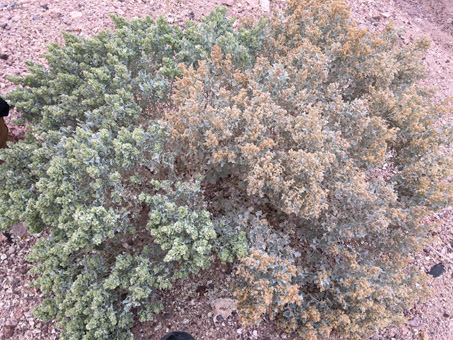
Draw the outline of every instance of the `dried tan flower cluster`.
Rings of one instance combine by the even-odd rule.
[[[334,330],[342,335],[357,338],[374,332],[375,328],[402,322],[404,308],[424,294],[425,275],[407,268],[406,256],[426,242],[427,225],[420,222],[422,218],[452,202],[452,156],[442,151],[442,145],[452,143],[451,126],[440,128],[433,126],[448,108],[431,102],[431,92],[415,83],[424,75],[420,60],[429,43],[424,40],[404,49],[398,46],[397,36],[390,26],[378,34],[359,28],[349,17],[349,11],[342,0],[290,1],[286,20],[274,19],[269,23],[267,43],[251,67],[238,66],[217,45],[213,48],[210,60],[200,63],[199,69],[183,67],[183,78],[176,83],[176,109],[165,116],[173,139],[172,148],[180,153],[184,168],[208,173],[212,182],[229,181],[235,196],[230,196],[236,211],[223,210],[232,215],[248,211],[265,215],[265,223],[250,223],[242,227],[250,230],[266,228],[286,234],[289,238],[289,252],[265,246],[263,251],[253,250],[248,258],[243,260],[239,272],[245,279],[238,292],[245,321],[258,322],[260,313],[268,313],[280,321],[285,329],[298,331],[308,339],[324,337]],[[390,163],[395,171],[380,176]],[[293,258],[294,251],[302,254],[297,259]],[[297,273],[291,271],[295,264]]]

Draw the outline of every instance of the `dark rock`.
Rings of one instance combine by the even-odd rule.
[[[191,335],[185,332],[176,331],[176,332],[167,333],[161,340],[195,340]]]
[[[6,238],[8,243],[12,244],[13,242],[12,235],[8,232],[3,232],[3,234]]]
[[[0,59],[7,60],[9,56],[6,54],[0,54]]]
[[[208,287],[203,285],[199,285],[196,290],[196,291],[200,296],[204,296],[206,292],[208,289]]]
[[[432,267],[431,267],[430,271],[427,272],[427,274],[431,275],[435,278],[439,277],[445,272],[445,268],[443,264],[444,263],[441,263],[437,264]]]
[[[43,4],[38,7],[40,7],[45,10],[49,10],[49,8],[48,4]]]

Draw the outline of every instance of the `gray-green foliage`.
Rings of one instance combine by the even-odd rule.
[[[1,151],[0,192],[0,225],[2,230],[23,220],[31,232],[40,232],[48,227],[48,236],[41,237],[27,258],[37,264],[31,272],[38,275],[33,284],[40,288],[46,299],[36,310],[36,315],[43,320],[56,319],[62,330],[61,339],[132,339],[131,328],[136,310],[141,321],[148,320],[162,308],[156,296],[158,290],[170,288],[173,280],[184,277],[209,265],[213,251],[221,251],[223,244],[232,244],[237,237],[231,236],[220,221],[214,221],[200,197],[200,177],[179,175],[174,171],[174,156],[165,146],[170,135],[159,120],[165,107],[171,106],[170,95],[174,78],[181,74],[178,64],[182,62],[191,65],[209,56],[214,43],[225,46],[225,50],[237,54],[237,67],[244,67],[252,61],[259,44],[258,28],[234,31],[224,9],[218,9],[205,19],[202,24],[188,23],[185,30],[169,24],[162,17],[155,21],[149,18],[130,21],[115,17],[116,33],[104,31],[91,39],[83,39],[65,33],[65,46],[52,45],[47,55],[48,67],[29,62],[30,75],[14,79],[20,86],[8,96],[11,102],[23,114],[18,121],[28,124],[30,132],[25,139]],[[239,241],[223,260],[233,260],[237,254],[246,252],[244,238],[239,237]]]

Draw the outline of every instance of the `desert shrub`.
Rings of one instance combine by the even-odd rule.
[[[426,294],[426,275],[409,266],[409,255],[427,242],[430,227],[423,218],[452,203],[452,156],[443,146],[451,145],[453,136],[450,123],[441,126],[435,123],[446,111],[446,106],[434,103],[431,91],[417,83],[423,76],[422,57],[429,43],[423,39],[408,47],[400,47],[395,31],[390,27],[377,34],[358,27],[350,18],[346,4],[340,1],[319,0],[315,1],[290,1],[285,18],[272,19],[266,29],[267,41],[250,68],[235,67],[234,57],[215,45],[210,58],[199,62],[199,67],[183,66],[183,77],[175,83],[174,108],[165,115],[180,171],[189,173],[202,170],[210,196],[210,211],[221,215],[247,233],[251,248],[250,256],[242,260],[238,270],[243,279],[237,291],[244,322],[257,322],[261,313],[266,311],[288,331],[297,331],[308,339],[322,338],[335,331],[341,335],[357,339],[389,324],[403,324],[405,307]],[[268,242],[288,244],[282,247],[257,246],[253,234],[271,235]],[[245,211],[260,218],[239,218]]]
[[[116,32],[103,32],[90,40],[67,35],[65,46],[52,45],[47,55],[48,67],[30,63],[30,75],[15,79],[20,85],[8,98],[22,113],[20,120],[28,124],[31,132],[23,140],[0,152],[0,224],[4,229],[23,220],[32,232],[45,232],[28,257],[35,263],[36,284],[47,298],[35,313],[44,320],[56,319],[62,330],[62,339],[130,339],[133,319],[148,320],[161,309],[158,290],[171,288],[172,282],[208,266],[214,254],[224,261],[238,261],[239,278],[235,290],[244,323],[256,323],[265,312],[287,331],[297,331],[307,339],[323,338],[333,331],[355,339],[385,326],[404,322],[404,309],[425,294],[426,276],[409,266],[409,255],[426,243],[430,227],[423,219],[451,203],[452,156],[442,146],[452,144],[451,126],[435,124],[448,107],[433,103],[431,91],[416,83],[423,77],[421,58],[428,44],[423,40],[402,49],[391,26],[381,33],[370,33],[354,24],[343,1],[290,1],[285,16],[235,30],[222,8],[209,15],[201,24],[187,23],[184,30],[161,19],[126,20],[114,17]]]
[[[169,24],[162,17],[156,21],[149,18],[130,21],[115,17],[116,33],[105,31],[90,39],[83,39],[66,33],[64,46],[52,45],[46,57],[48,66],[29,63],[30,73],[22,78],[12,79],[21,85],[8,96],[11,102],[22,114],[19,120],[29,126],[30,132],[25,139],[0,152],[0,158],[4,160],[0,172],[0,224],[3,230],[20,221],[24,222],[32,233],[46,232],[33,248],[27,259],[36,263],[31,273],[37,275],[33,284],[40,288],[46,300],[35,310],[35,315],[44,320],[56,319],[62,331],[61,339],[132,339],[131,327],[136,316],[143,322],[162,309],[158,296],[159,289],[169,289],[174,281],[208,266],[213,253],[219,252],[222,259],[231,261],[247,253],[245,234],[237,233],[222,221],[214,219],[203,201],[200,176],[196,174],[182,174],[175,170],[174,153],[168,148],[169,132],[160,119],[167,108],[172,107],[171,94],[175,77],[182,74],[177,64],[196,65],[210,54],[213,45],[218,44],[237,56],[235,63],[238,68],[247,68],[253,61],[262,37],[260,26],[233,30],[233,22],[225,17],[226,9],[217,9],[200,24],[187,23],[187,30]]]

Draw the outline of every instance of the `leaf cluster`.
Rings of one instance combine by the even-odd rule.
[[[188,23],[185,30],[170,24],[162,17],[156,20],[149,18],[128,21],[113,16],[116,27],[115,33],[105,31],[90,39],[83,39],[65,33],[65,45],[51,45],[46,56],[48,67],[29,62],[30,73],[22,78],[13,79],[20,85],[8,97],[22,114],[19,121],[28,125],[30,132],[25,139],[1,151],[0,157],[5,161],[0,172],[0,225],[4,229],[22,220],[34,234],[47,229],[29,255],[28,260],[36,263],[32,273],[38,275],[34,283],[47,299],[35,310],[35,315],[44,320],[56,319],[62,331],[61,339],[132,339],[131,327],[136,316],[142,321],[149,320],[162,309],[158,296],[159,290],[171,288],[172,282],[209,266],[213,251],[221,251],[224,243],[234,245],[220,257],[225,260],[234,260],[238,253],[246,254],[245,238],[224,230],[216,231],[222,223],[216,221],[203,203],[200,177],[180,175],[175,169],[175,156],[168,147],[169,131],[160,120],[164,111],[173,105],[170,96],[175,77],[182,74],[178,63],[194,65],[208,56],[214,44],[224,45],[227,50],[238,55],[238,65],[249,65],[254,57],[254,47],[260,38],[254,33],[258,28],[233,30],[233,21],[226,19],[226,9],[220,7],[200,24]]]

